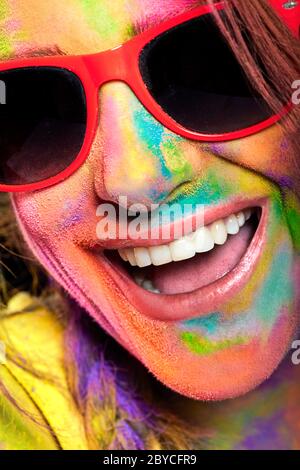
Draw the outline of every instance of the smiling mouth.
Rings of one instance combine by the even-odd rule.
[[[257,227],[257,210],[248,209],[232,215],[225,220],[221,219],[208,226],[202,227],[188,235],[166,245],[161,245],[148,248],[140,247],[119,250],[119,254],[123,261],[128,262],[131,267],[125,266],[137,284],[148,291],[158,294],[166,294],[171,295],[190,292],[213,282],[222,277],[234,268],[248,246]]]
[[[110,274],[129,302],[142,313],[152,318],[164,321],[176,321],[204,315],[213,311],[223,302],[229,299],[242,288],[248,280],[261,253],[264,237],[266,222],[266,212],[264,207],[259,206],[248,206],[200,228],[188,235],[171,243],[145,247],[136,246],[112,250],[105,250],[101,256]]]

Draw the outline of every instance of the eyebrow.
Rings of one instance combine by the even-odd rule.
[[[164,22],[181,14],[182,13],[183,5],[180,6],[182,8],[174,9],[169,13],[162,16],[160,21],[157,20],[157,15],[144,13],[142,17],[134,19],[132,24],[134,33],[136,34],[140,34],[152,27]],[[188,11],[198,7],[206,3],[204,0],[186,0],[184,11]]]
[[[40,57],[49,56],[62,55],[60,56],[68,55],[57,45],[47,47],[43,48],[28,48],[27,50],[21,51],[18,53],[12,53],[9,58],[10,59],[20,59],[27,58]]]

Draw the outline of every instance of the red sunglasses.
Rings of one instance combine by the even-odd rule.
[[[75,172],[87,158],[98,126],[99,90],[104,83],[115,80],[122,81],[129,86],[146,109],[164,126],[180,136],[199,141],[227,141],[251,135],[277,122],[290,109],[288,104],[280,114],[275,115],[264,100],[252,86],[238,61],[219,30],[212,13],[213,7],[205,5],[178,16],[135,37],[119,47],[100,53],[82,56],[57,56],[12,60],[0,63],[0,83],[5,96],[5,104],[0,104],[0,191],[15,192],[41,189],[60,182]],[[300,22],[297,2],[287,2],[292,8],[283,9],[283,0],[270,0],[273,7],[278,9],[292,32],[298,35]],[[215,5],[221,14],[226,5],[224,1]]]

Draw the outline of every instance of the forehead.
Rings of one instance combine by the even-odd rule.
[[[54,51],[58,49],[67,54],[86,54],[112,48],[124,42],[139,31],[144,30],[165,20],[197,6],[203,2],[196,0],[55,0],[48,1],[44,0],[0,0],[0,54],[2,58],[33,54],[39,51]]]

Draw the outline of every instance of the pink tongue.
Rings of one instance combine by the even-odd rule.
[[[198,254],[192,259],[180,262],[175,262],[155,268],[151,268],[151,273],[148,278],[152,279],[153,284],[164,294],[173,294],[190,292],[205,286],[221,278],[236,266],[246,251],[253,235],[253,229],[250,224],[246,224],[240,231],[239,234],[229,237],[225,245],[216,247],[212,251],[205,254]]]

